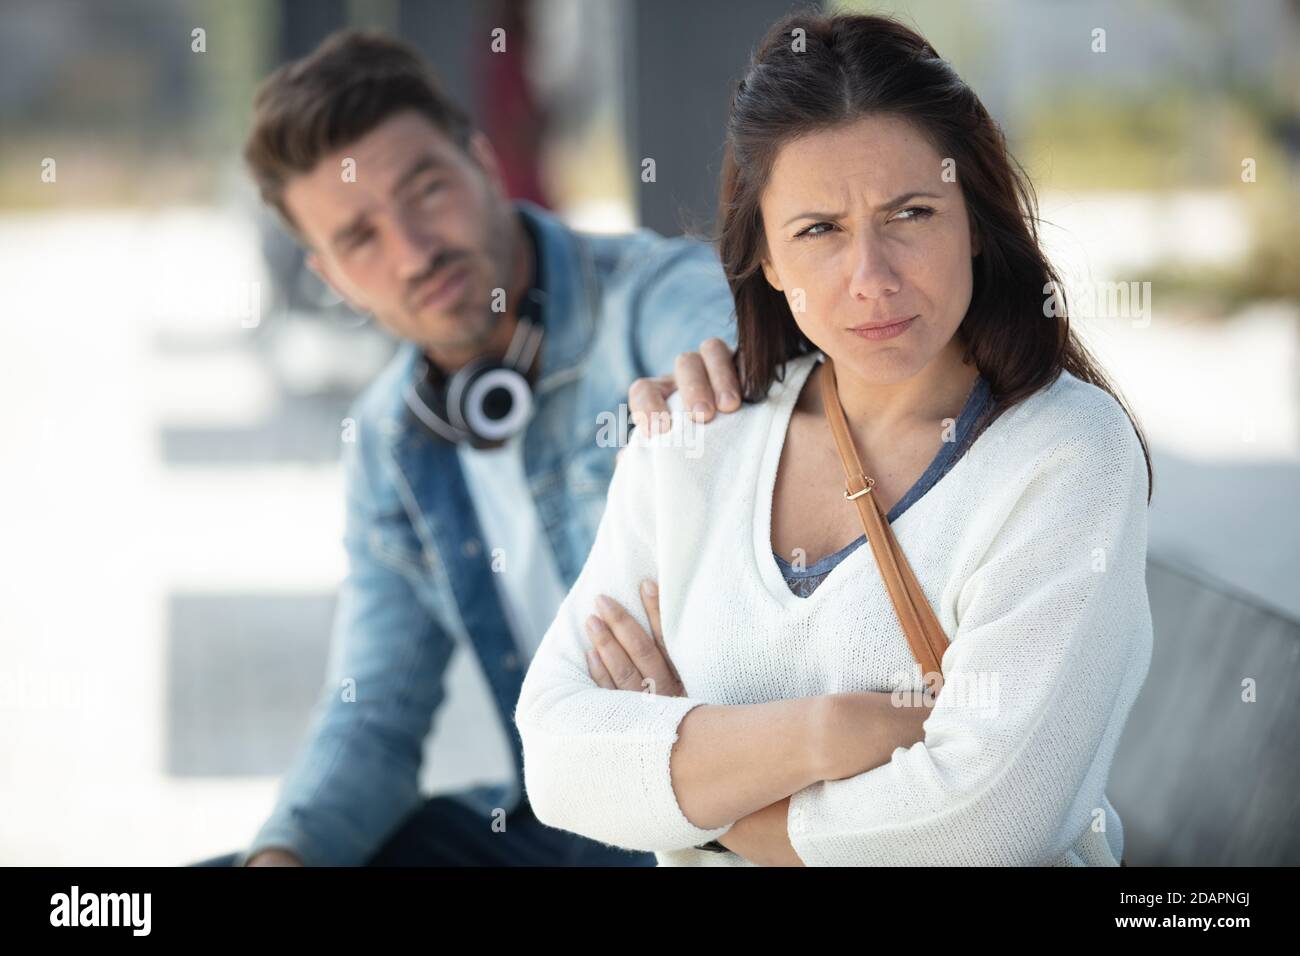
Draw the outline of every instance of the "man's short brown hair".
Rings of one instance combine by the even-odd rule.
[[[292,176],[311,172],[325,154],[357,141],[396,112],[411,109],[423,114],[459,148],[468,154],[473,125],[468,115],[447,96],[427,63],[414,48],[379,32],[350,29],[335,32],[307,57],[281,65],[258,87],[254,100],[254,123],[244,149],[244,158],[264,201],[276,209],[288,227],[302,238],[302,232],[284,204],[285,187]]]

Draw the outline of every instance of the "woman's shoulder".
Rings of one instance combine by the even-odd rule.
[[[989,426],[985,451],[994,451],[987,459],[1034,468],[1071,461],[1105,476],[1134,467],[1136,461],[1144,459],[1144,451],[1135,426],[1125,408],[1112,393],[1063,370],[1056,379],[1005,412]]]
[[[666,400],[671,426],[653,433],[637,434],[641,429],[634,430],[629,456],[644,463],[642,467],[653,473],[655,485],[687,486],[700,491],[708,475],[724,468],[744,468],[743,463],[752,452],[762,414],[760,407],[742,404],[741,408],[733,412],[716,411],[709,422],[697,422],[687,413],[681,393],[675,392]]]
[[[1038,412],[1049,423],[1078,432],[1081,437],[1124,445],[1137,442],[1137,434],[1133,423],[1124,407],[1112,393],[1067,371],[1062,371],[1057,379],[1040,392],[1042,398]]]
[[[802,355],[789,362],[782,380],[773,383],[764,401],[744,403],[734,412],[716,411],[708,422],[695,422],[687,412],[681,391],[674,392],[665,400],[672,427],[651,432],[635,427],[620,460],[627,461],[643,491],[653,486],[677,495],[734,496],[735,480],[740,474],[751,474],[761,464],[776,422],[785,407],[798,397],[799,387],[811,369],[816,356]]]
[[[816,356],[803,355],[788,362],[783,381],[774,381],[765,400],[754,402],[745,402],[734,412],[716,411],[708,422],[695,422],[686,410],[682,393],[676,390],[665,400],[672,425],[669,430],[637,435],[640,429],[633,430],[634,440],[651,449],[659,456],[682,450],[699,451],[730,450],[765,433],[784,401],[797,397],[798,387],[806,378]]]

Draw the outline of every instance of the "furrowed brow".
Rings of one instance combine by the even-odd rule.
[[[940,195],[922,191],[913,191],[900,195],[874,208],[876,212],[882,212],[896,207],[916,198],[924,198],[943,199]],[[831,220],[842,218],[846,214],[842,212],[814,211],[806,211],[795,215],[784,223],[783,228],[801,219]]]

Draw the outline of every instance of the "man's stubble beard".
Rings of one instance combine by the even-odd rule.
[[[486,256],[495,273],[494,280],[483,298],[477,299],[472,288],[456,314],[464,317],[451,320],[466,332],[455,340],[444,339],[422,343],[426,353],[459,353],[466,362],[490,350],[504,354],[510,342],[495,342],[512,310],[509,298],[513,293],[512,286],[515,260],[511,231],[516,227],[514,208],[507,202],[495,202],[490,217],[491,224],[487,232]],[[505,310],[499,312],[492,309],[496,289],[503,289],[506,297]],[[419,314],[411,316],[412,327],[419,329]]]

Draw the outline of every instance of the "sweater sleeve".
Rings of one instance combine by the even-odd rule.
[[[587,561],[538,648],[524,680],[515,716],[523,747],[525,791],[533,812],[542,823],[629,850],[660,852],[689,848],[717,838],[731,826],[703,830],[690,822],[679,808],[670,777],[670,755],[683,716],[705,700],[601,688],[591,679],[583,653],[591,646],[584,627],[587,617],[596,612],[595,597],[603,593],[619,603],[649,632],[648,620],[638,592],[642,579],[658,578],[655,546],[654,439],[634,433],[611,478],[606,505]]]
[[[793,848],[807,865],[1046,865],[1060,860],[1087,828],[1104,819],[1104,786],[1118,738],[1150,663],[1152,628],[1145,578],[1148,480],[1141,445],[1117,403],[1086,420],[1062,421],[1061,439],[1034,460],[1004,505],[991,493],[985,511],[1000,512],[986,551],[972,562],[956,596],[956,630],[941,662],[945,684],[924,727],[924,741],[894,750],[890,762],[854,777],[817,783],[791,796],[787,824]]]

